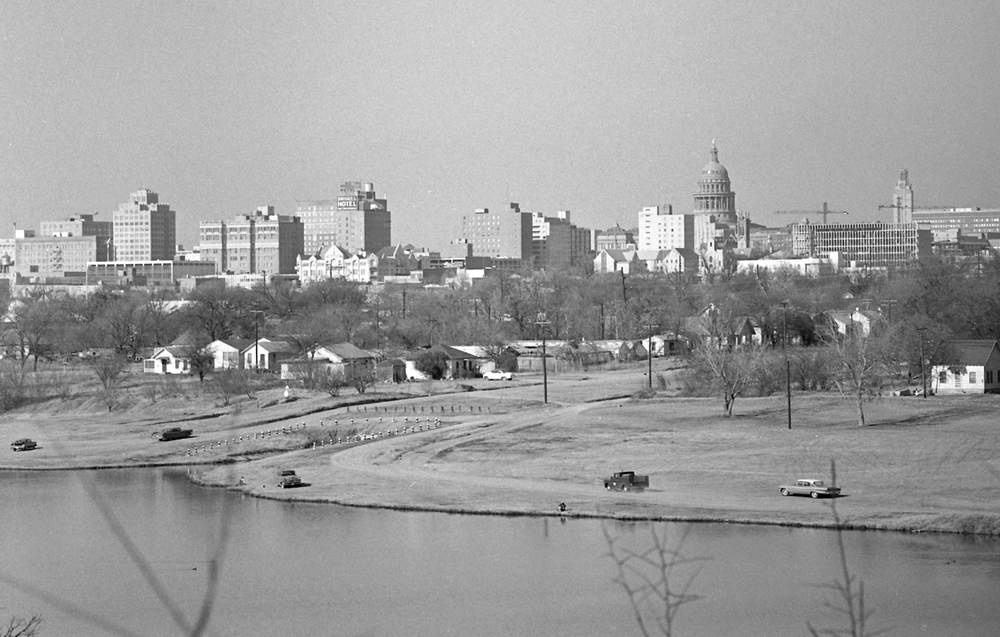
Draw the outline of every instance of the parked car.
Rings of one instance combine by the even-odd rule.
[[[280,488],[292,488],[302,486],[303,484],[301,479],[294,470],[281,470],[279,473],[279,479],[277,485]]]
[[[492,381],[509,381],[513,379],[513,375],[511,372],[495,369],[482,374],[484,379]]]
[[[11,443],[11,447],[13,451],[26,451],[35,449],[37,447],[37,443],[30,439],[25,438],[23,439],[18,439]]]
[[[171,427],[160,432],[159,439],[161,441],[168,441],[192,437],[193,429],[184,429],[177,427]]]
[[[825,497],[835,497],[839,496],[841,491],[839,487],[825,485],[824,480],[814,479],[798,479],[794,485],[781,485],[780,490],[781,496],[800,495],[807,495],[813,498]]]

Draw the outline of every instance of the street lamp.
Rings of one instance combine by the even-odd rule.
[[[782,348],[783,356],[785,360],[786,374],[786,390],[787,412],[787,429],[792,430],[791,399],[790,370],[790,362],[788,358],[786,347],[787,333],[787,311],[788,301],[783,301],[781,304],[783,308],[783,325]]]
[[[544,312],[539,312],[536,318],[536,325],[540,329],[542,337],[542,356],[543,378],[543,403],[547,405],[547,366],[546,343],[546,330],[551,324]]]
[[[924,333],[927,328],[925,327],[919,327],[915,329],[918,331],[919,337],[920,361],[920,371],[922,386],[922,397],[926,399],[927,397],[927,388],[924,364]]]

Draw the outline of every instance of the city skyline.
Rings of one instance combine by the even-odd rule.
[[[145,3],[119,8],[4,3],[0,54],[6,88],[0,99],[0,223],[7,228],[95,212],[106,222],[126,194],[146,187],[158,192],[177,214],[178,242],[196,245],[199,221],[246,213],[264,204],[294,215],[296,200],[335,198],[342,181],[372,181],[393,212],[392,240],[430,248],[460,235],[462,215],[516,201],[526,211],[572,210],[574,223],[597,230],[619,224],[632,228],[643,206],[671,204],[675,213],[691,213],[700,168],[708,161],[713,137],[730,175],[738,209],[748,211],[755,222],[778,226],[794,219],[770,214],[777,209],[848,209],[851,221],[889,220],[892,193],[900,170],[908,168],[916,205],[999,206],[1000,184],[991,171],[1000,161],[1000,131],[991,124],[1000,92],[995,77],[1000,55],[991,40],[1000,25],[1000,11],[987,3],[893,3],[878,6],[762,3],[734,7],[681,4],[518,6],[413,4],[331,5],[170,6]]]

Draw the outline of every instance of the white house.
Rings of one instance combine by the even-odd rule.
[[[321,345],[304,357],[286,360],[281,363],[281,378],[285,380],[299,379],[308,374],[310,370],[314,373],[335,374],[341,376],[347,383],[357,378],[374,378],[376,367],[376,357],[371,353],[346,342],[328,345]]]
[[[241,357],[241,353],[252,341],[245,339],[232,339],[226,340],[218,339],[207,345],[204,349],[207,353],[211,354],[213,358],[213,369],[238,369],[243,367],[243,360]]]
[[[143,372],[159,374],[187,374],[191,373],[190,360],[190,347],[167,346],[156,348],[150,358],[143,360]]]
[[[956,340],[951,342],[951,354],[955,359],[945,364],[937,364],[932,367],[930,380],[935,391],[940,394],[1000,393],[1000,347],[995,339],[980,339],[978,340]]]
[[[296,353],[297,347],[291,342],[261,338],[255,342],[251,341],[241,352],[244,368],[250,370],[279,371],[281,362],[290,358]]]

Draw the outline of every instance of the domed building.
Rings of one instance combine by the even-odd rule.
[[[714,216],[715,220],[722,223],[733,224],[737,223],[737,213],[735,205],[735,194],[732,190],[727,169],[718,160],[718,148],[713,138],[710,162],[703,167],[701,176],[698,180],[698,191],[694,196],[694,214]]]

